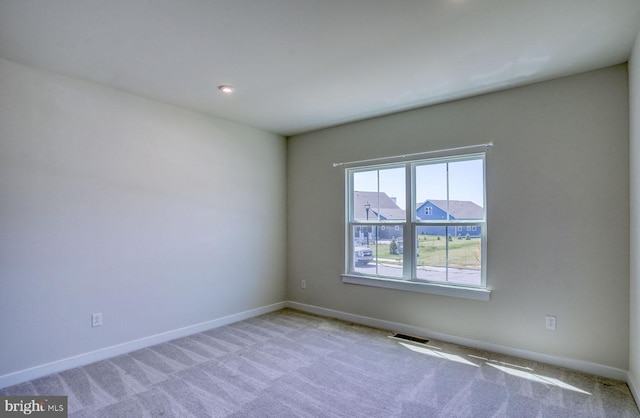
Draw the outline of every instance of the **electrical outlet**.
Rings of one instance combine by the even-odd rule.
[[[556,325],[557,317],[555,316],[547,315],[545,318],[545,325],[546,329],[552,330],[556,330]]]
[[[98,327],[102,326],[102,313],[93,313],[91,319],[92,317],[92,327]]]
[[[301,287],[302,289],[306,289],[306,280],[301,280]]]

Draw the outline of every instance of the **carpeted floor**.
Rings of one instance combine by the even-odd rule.
[[[423,345],[394,338],[387,332],[285,309],[273,313],[144,349],[0,390],[0,395],[68,395],[69,417],[392,417],[640,417],[626,383],[575,372],[547,365],[435,341]]]

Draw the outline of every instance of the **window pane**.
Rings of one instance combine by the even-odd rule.
[[[397,229],[392,226],[387,226],[383,231],[382,226],[358,226],[352,226],[352,237],[354,238],[353,271],[364,274],[401,278],[403,277],[403,231],[401,227]]]
[[[447,220],[447,163],[439,163],[437,164],[420,165],[416,167],[416,182],[415,180],[416,196],[417,218],[423,220]]]
[[[448,281],[456,284],[481,285],[481,263],[482,257],[481,238],[460,235],[449,242],[448,263]]]
[[[434,281],[446,282],[447,278],[446,272],[447,262],[447,226],[426,226],[417,228],[417,242],[416,246],[417,250],[417,254],[416,258],[417,262],[416,274],[418,279]]]
[[[392,168],[353,172],[353,200],[352,216],[355,221],[396,221],[405,219],[405,167]]]
[[[418,279],[466,285],[480,286],[482,282],[481,268],[482,248],[480,233],[481,228],[477,227],[476,233],[457,234],[458,227],[435,227],[417,227],[417,263],[416,274]]]
[[[448,167],[449,175],[449,196],[451,208],[451,212],[455,219],[483,219],[484,195],[483,160],[479,159],[450,162]],[[464,202],[464,207],[458,207],[454,208],[454,202]],[[459,211],[456,215],[456,210]]]
[[[418,220],[434,221],[484,219],[484,172],[482,159],[467,160],[422,165],[416,166],[416,182],[417,216]]]

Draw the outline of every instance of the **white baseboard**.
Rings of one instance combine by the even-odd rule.
[[[640,394],[638,391],[638,385],[637,387],[635,376],[630,372],[628,372],[626,381],[632,395],[637,405],[640,405]]]
[[[387,330],[422,336],[442,341],[493,352],[554,365],[586,373],[622,381],[628,382],[628,372],[624,370],[604,365],[574,359],[555,356],[486,342],[432,331],[417,327],[344,312],[291,301],[286,301],[286,307],[310,313],[344,320],[359,324]]]
[[[0,376],[0,388],[7,387],[51,374],[74,368],[158,344],[240,321],[271,312],[285,308],[286,301],[273,304],[189,326],[146,337],[74,356]]]

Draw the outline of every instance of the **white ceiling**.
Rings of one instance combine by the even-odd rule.
[[[0,58],[62,73],[286,135],[292,135],[342,123],[507,88],[626,62],[640,25],[640,0],[230,0],[0,0]],[[237,88],[233,96],[224,96],[216,86],[229,83]]]

